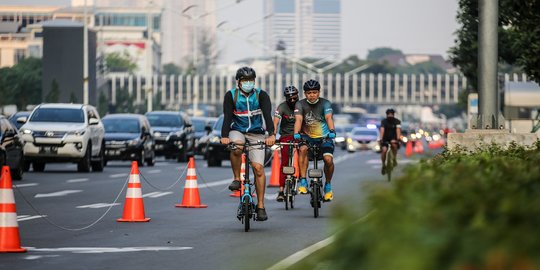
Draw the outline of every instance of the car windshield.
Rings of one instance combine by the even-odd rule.
[[[102,120],[105,130],[106,133],[140,133],[139,121],[135,119],[118,118],[114,118],[110,119],[106,118]]]
[[[205,125],[206,127],[206,122],[204,120],[200,119],[192,119],[192,123],[194,128],[196,132],[199,132],[204,131]]]
[[[85,121],[84,113],[82,109],[60,108],[38,108],[32,115],[29,121],[32,122],[59,122],[80,123],[84,123]]]
[[[377,136],[377,132],[376,131],[364,130],[357,130],[353,132],[353,135],[360,136]]]
[[[179,127],[183,125],[183,121],[181,117],[177,115],[155,114],[148,114],[150,115],[146,115],[149,121],[151,126],[168,127]]]

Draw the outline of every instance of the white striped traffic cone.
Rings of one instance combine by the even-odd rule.
[[[131,170],[130,177],[126,194],[126,198],[124,206],[124,210],[122,218],[116,220],[119,222],[148,222],[151,218],[145,218],[144,207],[140,178],[139,173],[137,161],[133,161]]]
[[[175,207],[190,208],[205,208],[208,206],[201,204],[200,199],[199,189],[198,189],[196,173],[194,158],[190,157],[189,159],[188,168],[185,185],[183,199],[181,204],[176,204]]]
[[[12,186],[12,182],[9,166],[2,166],[2,175],[0,179],[0,252],[20,253],[28,251],[25,248],[21,248],[15,201]]]

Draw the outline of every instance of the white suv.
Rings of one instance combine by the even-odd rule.
[[[25,160],[28,161],[28,165],[32,163],[34,171],[43,171],[47,162],[77,162],[77,167],[79,172],[89,172],[91,167],[93,171],[103,171],[104,163],[104,127],[95,108],[89,105],[75,104],[41,104],[36,107],[28,118],[24,117],[18,118],[17,121],[25,124],[21,127],[20,132],[25,142],[24,153]]]

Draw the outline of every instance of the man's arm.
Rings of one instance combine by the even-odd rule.
[[[278,126],[281,119],[282,118],[280,118],[276,116],[274,116],[274,130],[278,131],[276,130],[278,130]]]
[[[294,134],[299,134],[301,130],[303,121],[303,112],[302,107],[300,103],[300,101],[298,101],[295,105],[295,111],[294,109],[295,119],[294,130]]]
[[[333,119],[333,114],[331,113],[327,114],[326,113],[325,117],[328,127],[331,130],[335,130],[335,127]]]
[[[223,123],[221,133],[222,138],[228,138],[232,121],[233,113],[233,101],[232,94],[230,91],[225,94],[223,105],[224,120]]]
[[[270,98],[266,92],[261,90],[260,95],[260,105],[263,115],[264,120],[266,124],[266,127],[267,131],[270,135],[274,135],[275,134],[275,130],[274,125],[271,125],[272,121],[272,107],[271,103]]]

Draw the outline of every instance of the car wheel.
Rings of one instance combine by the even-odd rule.
[[[147,159],[146,160],[146,164],[149,166],[154,166],[155,162],[155,153],[153,150],[151,153],[151,157]]]
[[[36,172],[43,172],[46,166],[46,163],[42,162],[33,162],[33,170]]]
[[[182,150],[180,152],[177,158],[177,161],[180,162],[187,162],[188,160],[188,155],[185,141],[183,144],[183,146],[184,146]]]
[[[97,172],[102,172],[104,168],[105,164],[104,151],[103,151],[105,147],[103,144],[99,153],[99,160],[97,161],[93,161],[92,164],[92,171]]]
[[[221,167],[222,165],[222,160],[219,159],[211,155],[209,155],[207,159],[207,163],[208,167]]]
[[[78,162],[77,167],[78,172],[90,172],[91,164],[91,144],[88,144],[86,152],[84,157]],[[35,169],[35,164],[34,167]]]
[[[18,166],[15,168],[11,169],[11,174],[13,179],[16,180],[22,180],[22,177],[24,173],[24,159],[21,157],[19,161]]]
[[[24,160],[22,165],[23,169],[24,172],[28,172],[30,170],[31,162],[27,161],[23,159]]]

